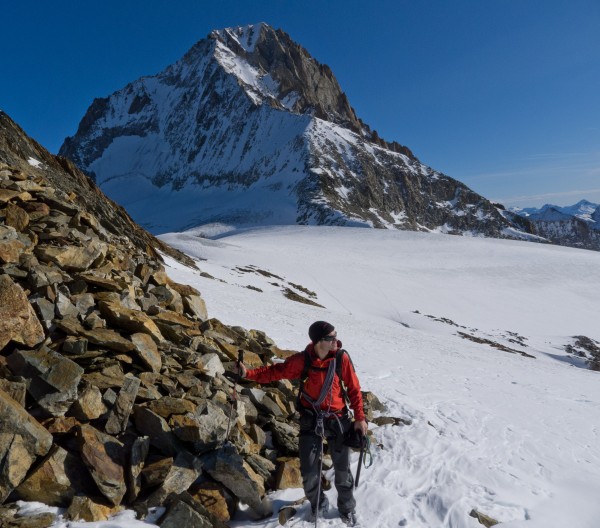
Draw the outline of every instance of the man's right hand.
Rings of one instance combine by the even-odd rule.
[[[236,362],[233,367],[233,371],[235,374],[239,374],[241,378],[245,378],[247,374],[247,369],[244,364],[240,362],[240,363]]]

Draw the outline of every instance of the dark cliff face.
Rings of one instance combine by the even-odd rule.
[[[346,95],[342,90],[330,67],[315,60],[305,48],[293,41],[289,35],[280,29],[276,30],[265,24],[259,24],[253,30],[259,34],[250,36],[257,39],[253,51],[248,51],[238,42],[236,32],[241,33],[246,28],[239,28],[212,32],[209,37],[221,41],[251,65],[271,75],[279,84],[279,93],[278,102],[282,101],[291,94],[297,94],[298,97],[291,110],[300,113],[310,113],[316,117],[332,122],[351,130],[384,148],[413,157],[413,153],[408,148],[394,141],[389,143],[383,139],[357,116]]]
[[[280,30],[275,30],[264,24],[259,24],[253,30],[259,34],[249,36],[257,40],[251,51],[244,48],[237,39],[236,30],[215,31],[210,34],[211,38],[219,40],[238,55],[247,61],[250,65],[270,74],[279,84],[278,100],[282,101],[293,92],[299,95],[293,106],[293,111],[300,113],[313,112],[315,116],[339,124],[359,133],[362,129],[361,124],[329,67],[319,63],[302,47],[291,39],[288,34]],[[245,28],[237,28],[240,33]]]
[[[0,161],[12,166],[33,170],[27,161],[30,157],[44,164],[44,174],[54,186],[68,194],[74,193],[76,202],[84,206],[87,211],[95,215],[106,230],[113,234],[128,237],[137,248],[156,256],[157,249],[189,265],[193,265],[192,259],[168,246],[137,225],[122,207],[106,197],[93,181],[92,181],[68,159],[60,156],[54,156],[29,136],[5,113],[0,110]]]
[[[572,217],[567,219],[558,221],[546,220],[531,220],[532,232],[537,235],[545,238],[555,244],[572,247],[600,251],[600,231],[593,229],[590,224],[576,217]]]

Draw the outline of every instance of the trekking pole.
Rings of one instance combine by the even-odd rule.
[[[323,417],[319,416],[317,419],[317,425],[315,431],[318,435],[320,439],[320,454],[318,478],[317,497],[317,502],[315,512],[315,528],[318,528],[318,524],[320,503],[322,482],[323,457],[324,453],[323,451],[324,435],[324,428]]]
[[[359,481],[360,476],[361,468],[363,461],[365,446],[365,439],[364,434],[363,436],[361,432],[360,439],[361,437],[360,444],[360,452],[357,470],[356,474],[354,487],[357,488]]]
[[[233,412],[233,407],[237,399],[237,383],[241,380],[240,369],[241,364],[243,361],[243,356],[244,352],[241,348],[238,352],[238,359],[236,363],[237,367],[237,374],[234,380],[234,385],[231,402],[228,423],[225,442],[226,440],[226,443],[229,439],[231,420]]]

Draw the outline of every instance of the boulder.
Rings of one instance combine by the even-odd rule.
[[[85,370],[71,360],[43,345],[40,349],[23,351],[17,350],[7,358],[7,363],[12,371],[17,375],[29,378],[28,391],[39,405],[53,416],[62,416],[77,398],[77,387]]]
[[[85,496],[75,496],[66,513],[66,518],[73,521],[79,521],[92,522],[108,520],[109,517],[122,510],[122,507],[112,507],[96,502],[89,497]]]
[[[92,343],[101,346],[120,352],[127,352],[132,351],[135,347],[131,341],[123,337],[117,332],[111,329],[100,328],[96,328],[89,330],[85,328],[73,317],[68,317],[61,320],[56,320],[56,326],[66,334],[73,336],[82,336],[88,339]]]
[[[84,271],[102,261],[106,255],[107,247],[104,243],[96,239],[91,239],[84,247],[70,246],[64,246],[60,247],[37,245],[35,252],[36,256],[43,262],[52,262],[61,268],[70,271]]]
[[[162,285],[151,289],[147,292],[157,297],[160,306],[170,309],[181,314],[184,308],[181,295],[174,289],[168,285]]]
[[[9,203],[5,209],[5,221],[6,225],[12,227],[17,231],[22,232],[29,224],[30,219],[28,213],[23,209],[15,204]]]
[[[195,482],[202,472],[202,465],[200,459],[186,451],[180,451],[177,455],[164,481],[158,489],[146,501],[149,507],[162,505],[166,498],[171,494],[178,494],[184,492]]]
[[[44,420],[43,424],[51,435],[60,435],[68,433],[74,433],[75,429],[81,424],[75,417],[71,416],[67,417],[54,417]]]
[[[26,246],[24,243],[17,239],[11,240],[0,240],[0,264],[17,263]]]
[[[33,309],[29,303],[24,290],[7,275],[0,275],[0,352],[11,340],[29,347],[33,347],[41,342],[45,336],[44,330],[41,325]]]
[[[203,405],[198,405],[194,413],[188,413],[185,415],[174,415],[170,421],[174,434],[182,440],[188,442],[193,442],[197,452],[202,452],[215,446],[224,440],[227,433],[227,428],[229,421],[228,417],[221,408],[210,400],[206,400]]]
[[[276,465],[270,460],[258,454],[252,453],[245,457],[246,461],[256,474],[257,474],[265,481],[271,480],[272,475],[276,470]]]
[[[500,524],[498,521],[480,512],[473,508],[469,515],[477,520],[481,524],[487,528]]]
[[[86,468],[82,466],[80,459],[59,446],[54,446],[48,455],[41,464],[37,466],[17,488],[16,493],[21,500],[41,502],[49,506],[68,507],[75,493],[97,493],[96,488]]]
[[[21,191],[17,191],[4,189],[0,188],[0,203],[6,203],[13,199],[17,197],[21,194]]]
[[[184,527],[205,528],[214,528],[213,522],[194,508],[185,502],[181,501],[174,501],[171,508],[169,509],[161,520],[159,526],[162,528],[180,528]]]
[[[172,456],[176,454],[180,446],[177,439],[171,431],[171,429],[165,419],[145,407],[139,405],[135,405],[133,411],[136,428],[139,433],[150,438],[151,445],[166,455]]]
[[[196,410],[197,404],[185,399],[166,396],[148,403],[148,408],[160,416],[166,419],[170,418],[174,414],[182,415],[188,413],[192,413]]]
[[[105,427],[105,431],[110,434],[116,435],[124,431],[127,425],[140,384],[139,378],[131,377],[126,377],[123,385],[119,393],[115,404],[111,410]]]
[[[102,315],[108,322],[133,333],[140,332],[150,335],[157,344],[164,341],[162,334],[152,319],[142,311],[132,310],[121,305],[120,303],[107,301],[100,301],[98,306]]]
[[[77,400],[71,407],[70,412],[74,417],[81,421],[87,421],[94,420],[105,414],[107,412],[107,408],[103,400],[102,394],[99,388],[93,385],[86,383],[81,391]]]
[[[126,492],[124,465],[124,445],[113,437],[101,432],[90,425],[83,425],[78,428],[78,437],[81,457],[100,491],[110,503],[116,506],[120,504]]]
[[[162,366],[162,360],[156,344],[150,335],[143,333],[135,333],[130,336],[130,338],[134,346],[134,351],[137,356],[145,367],[149,368],[152,372],[159,373]]]
[[[265,492],[263,479],[256,474],[253,470],[244,460],[232,444],[225,444],[224,446],[203,456],[202,460],[203,468],[215,481],[220,482],[228,489],[232,491],[241,501],[249,505],[259,515],[267,514],[268,506],[262,501]]]
[[[0,378],[0,389],[4,390],[9,396],[17,402],[23,407],[25,407],[25,401],[26,395],[27,385],[25,381],[11,381],[7,379]]]
[[[52,525],[56,522],[57,518],[56,514],[51,512],[34,513],[21,516],[16,509],[0,508],[0,525],[3,528],[46,528]]]
[[[251,402],[260,410],[277,418],[283,417],[283,413],[279,405],[272,400],[267,394],[265,390],[258,388],[246,388],[241,392],[250,398]]]
[[[159,486],[164,481],[173,464],[173,457],[167,457],[145,464],[141,471],[142,480],[146,488]]]
[[[279,464],[275,478],[275,489],[302,488],[302,476],[300,470],[300,462],[298,458],[294,457],[292,458],[280,458],[277,460]]]
[[[225,374],[225,369],[218,355],[214,353],[208,353],[210,354],[205,354],[200,358],[198,367],[202,369],[205,374],[211,377],[214,377],[218,374]]]
[[[273,435],[274,440],[277,444],[286,454],[298,456],[299,451],[298,443],[299,441],[299,425],[295,423],[289,423],[277,420],[272,420],[269,425],[269,427]]]
[[[197,327],[198,323],[194,321],[183,315],[173,311],[164,311],[152,316],[152,320],[157,323],[161,323],[172,326],[177,325],[186,328],[190,328]]]
[[[83,375],[83,379],[90,384],[96,386],[101,390],[106,390],[103,396],[104,403],[110,408],[116,400],[116,393],[110,389],[117,387],[121,387],[124,382],[125,375],[120,365],[113,365],[103,368],[99,371],[90,372]],[[110,401],[109,395],[114,393],[114,400]]]
[[[131,449],[129,464],[128,483],[128,490],[127,499],[130,504],[135,501],[142,488],[142,479],[141,475],[150,446],[150,442],[149,438],[144,436],[135,439]]]
[[[249,428],[249,435],[255,443],[262,447],[265,445],[266,439],[266,435],[264,431],[256,424],[252,424]]]
[[[31,466],[38,456],[45,456],[51,448],[53,440],[51,434],[31,416],[27,412],[24,408],[0,388],[0,504],[6,499],[13,489],[22,482]]]
[[[195,484],[187,491],[192,497],[206,508],[206,510],[222,522],[226,522],[230,520],[232,514],[235,510],[235,502],[231,494],[222,484],[211,481],[204,481],[198,484]]]
[[[55,305],[44,297],[38,297],[31,300],[31,304],[33,307],[42,325],[45,330],[50,330],[53,325],[53,320],[55,316]]]
[[[201,321],[205,321],[208,319],[208,315],[206,305],[203,299],[198,295],[183,295],[182,297],[184,309],[184,312],[196,318]]]
[[[31,221],[36,221],[49,215],[51,210],[47,204],[40,202],[28,202],[23,205],[23,207],[27,212]]]

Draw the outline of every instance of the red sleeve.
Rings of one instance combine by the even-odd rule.
[[[304,353],[303,352],[292,355],[284,361],[285,362],[248,370],[245,378],[260,383],[266,383],[276,381],[283,379],[300,379],[304,365]]]
[[[350,400],[351,407],[354,414],[355,420],[360,421],[365,420],[363,401],[360,384],[351,361],[347,354],[342,354],[342,376],[347,389],[348,396]]]

